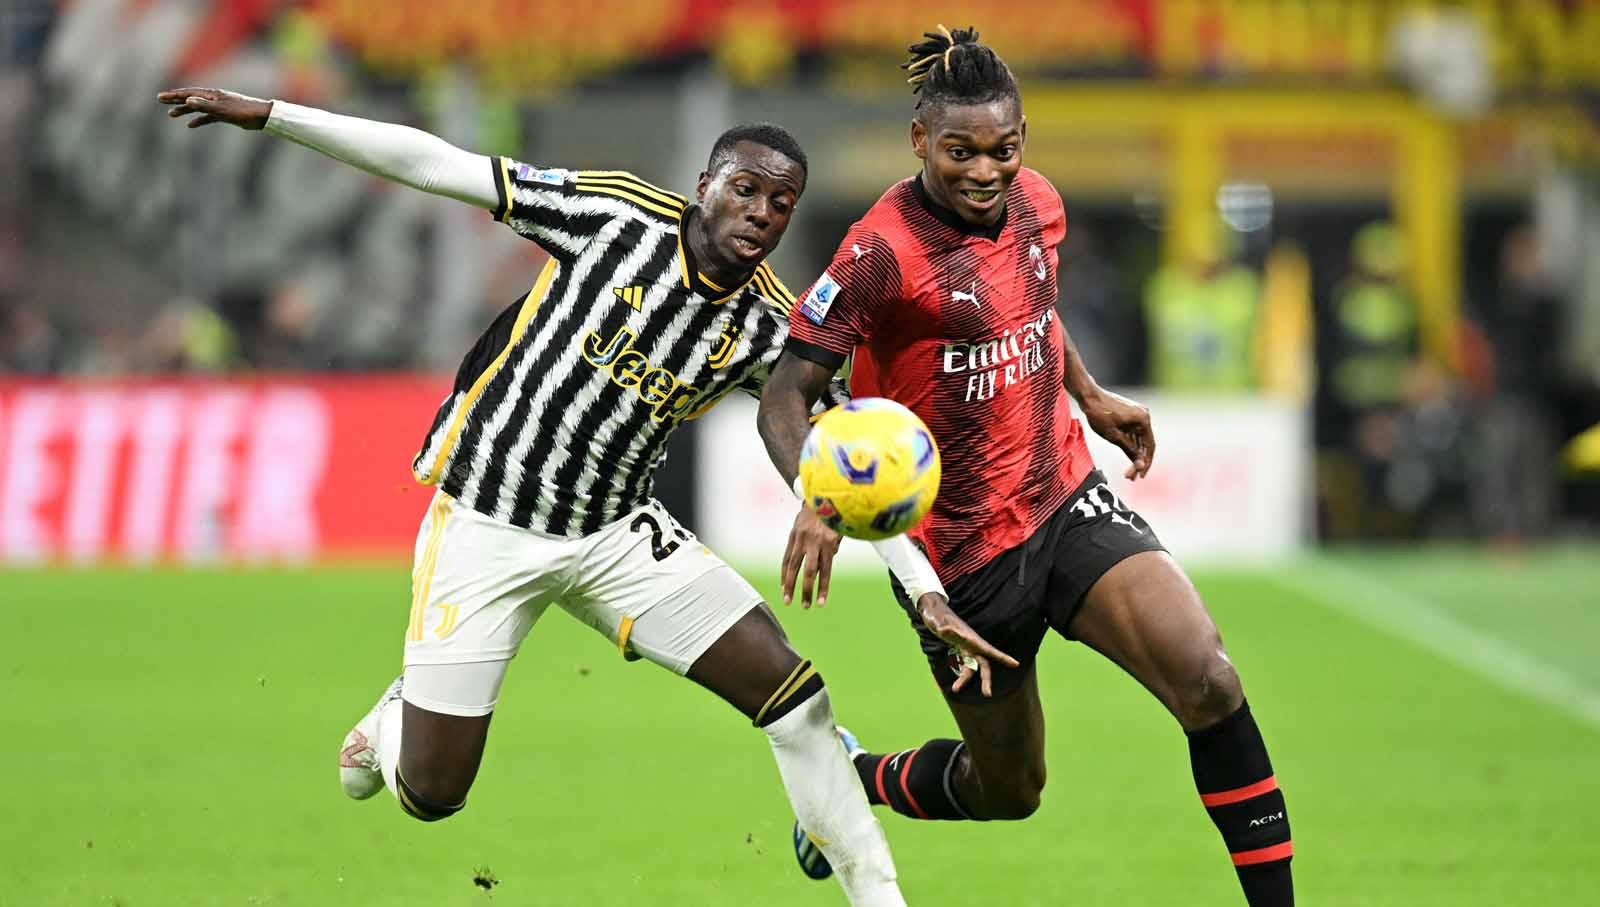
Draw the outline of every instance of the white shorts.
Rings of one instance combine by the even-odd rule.
[[[719,638],[762,599],[757,591],[653,501],[588,536],[572,539],[547,535],[491,519],[438,491],[418,532],[413,571],[413,602],[406,635],[404,699],[429,711],[461,716],[483,716],[493,711],[506,668],[528,632],[553,603],[606,636],[623,655],[634,654],[682,674]]]

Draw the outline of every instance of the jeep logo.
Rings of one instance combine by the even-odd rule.
[[[610,372],[610,378],[617,386],[634,390],[644,402],[654,407],[650,415],[654,421],[661,422],[682,417],[690,407],[698,391],[695,387],[682,383],[669,369],[653,367],[647,356],[632,346],[636,335],[626,327],[620,327],[608,341],[595,332],[589,332],[582,345],[583,357],[598,369]]]

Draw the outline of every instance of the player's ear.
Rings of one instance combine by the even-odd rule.
[[[926,126],[920,117],[914,117],[911,122],[911,139],[914,152],[919,159],[926,160],[928,156],[928,134]]]
[[[1025,115],[1020,118],[1019,129],[1020,138],[1019,147],[1025,147],[1027,135],[1027,119]]]
[[[711,180],[711,174],[707,171],[702,171],[699,175],[696,188],[696,204],[703,203],[705,194],[709,187]]]

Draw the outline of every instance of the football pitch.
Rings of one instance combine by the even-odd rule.
[[[339,792],[334,761],[341,737],[396,673],[409,598],[405,565],[287,570],[15,570],[0,573],[0,761],[7,767],[5,820],[0,821],[0,904],[147,907],[186,905],[843,905],[839,888],[800,877],[790,850],[788,809],[763,735],[708,694],[647,664],[623,662],[604,640],[555,610],[533,631],[507,682],[478,784],[461,816],[428,826],[404,817],[390,796],[352,803]],[[1579,903],[1600,888],[1600,553],[1590,546],[1502,557],[1471,549],[1327,554],[1276,570],[1196,570],[1196,579],[1220,625],[1267,738],[1292,818],[1302,905],[1539,905]],[[1146,693],[1090,651],[1052,638],[1040,657],[1051,772],[1041,811],[1025,823],[917,823],[880,811],[911,904],[1242,905],[1225,853],[1193,791],[1182,734]],[[841,719],[872,749],[895,749],[954,732],[904,621],[875,574],[838,582],[825,610],[777,609],[798,647],[820,664]]]

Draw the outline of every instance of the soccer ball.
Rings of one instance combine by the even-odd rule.
[[[845,536],[874,541],[894,536],[913,528],[930,510],[939,489],[941,470],[939,452],[929,429],[910,409],[884,398],[859,398],[826,412],[814,425],[802,448],[799,472],[805,503],[826,525]]]

